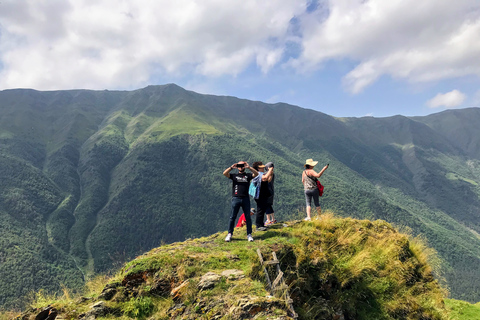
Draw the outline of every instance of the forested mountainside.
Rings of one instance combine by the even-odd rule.
[[[231,184],[222,174],[224,169],[237,161],[274,161],[276,168],[276,212],[278,218],[287,218],[305,206],[300,178],[305,159],[312,158],[330,166],[322,178],[325,190],[321,206],[347,216],[370,219],[384,219],[396,225],[410,228],[413,234],[423,234],[442,259],[444,273],[453,297],[471,301],[480,301],[480,186],[480,151],[479,132],[480,108],[447,111],[425,117],[355,118],[335,118],[319,112],[285,104],[268,104],[229,97],[198,94],[171,84],[132,91],[101,91],[77,90],[44,92],[24,89],[0,91],[0,231],[0,303],[13,306],[32,289],[57,290],[60,283],[74,287],[96,272],[105,272],[136,255],[159,245],[214,233],[227,227]]]

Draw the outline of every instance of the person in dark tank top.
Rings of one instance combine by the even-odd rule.
[[[274,203],[274,188],[275,174],[273,174],[271,181],[269,184],[270,190],[269,190],[271,194],[268,200],[268,204],[269,206],[266,211],[266,214],[267,220],[265,224],[267,226],[276,223],[277,221],[274,216],[273,201]],[[265,170],[269,170],[270,168],[274,168],[274,166],[273,162],[267,162],[265,165]]]
[[[258,198],[254,198],[257,204],[257,215],[255,223],[258,231],[263,231],[267,230],[264,223],[265,215],[267,211],[271,206],[273,199],[273,190],[271,185],[273,177],[273,167],[271,167],[269,171],[261,176],[261,180],[259,196]],[[263,173],[265,169],[265,165],[260,161],[254,162],[253,167],[259,171]]]

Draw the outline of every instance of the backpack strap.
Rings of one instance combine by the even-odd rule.
[[[315,182],[318,180],[317,178],[309,176],[306,172],[306,170],[304,170],[306,176],[308,177]]]

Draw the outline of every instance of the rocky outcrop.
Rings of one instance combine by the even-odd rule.
[[[340,219],[325,214],[322,220],[303,221],[290,227],[270,228],[263,241],[258,238],[257,243],[225,243],[222,238],[215,235],[205,239],[193,239],[180,244],[165,245],[133,260],[96,294],[88,293],[87,297],[60,300],[42,309],[32,309],[17,319],[25,320],[47,320],[74,319],[89,320],[101,318],[176,319],[273,319],[282,320],[299,318],[304,319],[346,320],[395,319],[412,320],[416,319],[445,320],[444,292],[433,277],[422,243],[416,243],[383,221]],[[390,285],[387,293],[385,284]]]
[[[113,283],[110,283],[105,286],[102,292],[99,297],[99,299],[107,300],[107,301],[112,299],[114,297],[118,290],[117,289],[120,285],[121,287],[121,283],[117,282]]]
[[[90,320],[91,320],[95,319],[99,317],[103,317],[109,314],[113,311],[111,308],[107,307],[105,302],[103,301],[99,301],[91,306],[91,309],[87,312],[83,314],[79,315],[79,319]]]
[[[209,272],[202,276],[202,277],[199,282],[198,287],[200,290],[204,290],[213,288],[217,282],[219,282],[222,277],[219,275],[213,272]]]

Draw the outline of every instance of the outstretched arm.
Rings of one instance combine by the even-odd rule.
[[[316,172],[312,170],[314,174],[313,174],[316,178],[320,178],[320,177],[325,171],[328,167],[328,165],[327,165],[325,166],[324,166],[322,170],[318,173],[314,173]]]

